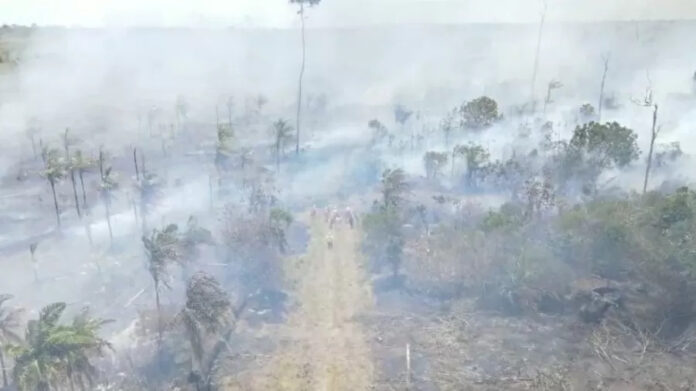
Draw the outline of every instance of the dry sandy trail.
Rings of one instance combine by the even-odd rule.
[[[296,304],[287,321],[275,331],[282,342],[276,351],[252,374],[228,389],[278,390],[355,391],[371,389],[373,378],[373,366],[371,360],[370,348],[364,329],[355,316],[370,310],[374,304],[371,287],[364,270],[360,248],[360,231],[341,224],[330,230],[321,216],[308,217],[304,219],[310,224],[311,238],[306,255],[286,260],[284,265],[286,278],[290,286],[291,296]],[[326,239],[329,230],[334,238],[334,246],[329,250]]]

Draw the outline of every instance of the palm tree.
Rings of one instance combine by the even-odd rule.
[[[187,302],[177,317],[178,321],[183,325],[191,346],[192,354],[192,369],[189,379],[196,384],[197,391],[211,390],[212,374],[216,348],[212,351],[213,357],[205,362],[207,342],[212,339],[220,339],[224,330],[228,329],[231,324],[232,306],[228,294],[222,288],[215,278],[203,272],[199,272],[190,279],[187,286],[186,294]]]
[[[58,228],[62,227],[61,226],[60,210],[59,207],[55,187],[58,182],[65,176],[65,163],[62,159],[58,150],[54,149],[45,149],[43,154],[45,157],[45,166],[42,174],[48,181],[50,185],[54,202],[54,204]]]
[[[153,280],[155,293],[156,304],[156,308],[158,315],[158,350],[161,349],[163,329],[162,324],[160,297],[160,289],[162,284],[169,289],[167,278],[167,269],[170,262],[179,260],[181,256],[180,246],[180,242],[177,225],[171,224],[161,231],[154,229],[149,237],[143,236],[142,239],[147,257],[148,265],[148,270]]]
[[[79,203],[75,179],[75,171],[76,169],[73,164],[70,154],[70,149],[69,149],[71,142],[69,138],[69,129],[70,128],[66,129],[64,134],[63,139],[65,153],[66,171],[70,172],[70,177],[73,191],[76,211],[80,219],[82,218]]]
[[[302,98],[302,89],[305,67],[306,53],[305,30],[305,6],[312,7],[320,3],[321,0],[290,0],[290,4],[299,4],[298,16],[299,14],[301,22],[302,44],[302,59],[299,79],[297,108],[296,125],[296,154],[299,154],[300,133]]]
[[[112,321],[90,317],[89,308],[85,308],[74,318],[66,340],[70,343],[80,342],[80,349],[71,349],[66,356],[66,374],[73,390],[74,379],[78,382],[82,391],[86,391],[84,379],[90,384],[90,389],[94,389],[95,378],[97,373],[96,369],[90,360],[90,355],[96,355],[101,356],[106,348],[111,349],[111,344],[107,341],[99,337],[98,333],[102,326]]]
[[[395,169],[388,169],[384,171],[381,181],[382,186],[383,206],[386,208],[397,206],[401,203],[404,193],[409,190],[410,186],[406,181],[405,172],[400,168]]]
[[[273,123],[274,137],[274,146],[276,162],[276,172],[279,168],[281,154],[284,154],[285,146],[287,141],[291,140],[292,136],[291,134],[292,128],[288,125],[286,121],[282,119],[278,119],[277,121]]]
[[[29,321],[26,331],[25,344],[20,346],[12,346],[11,351],[15,357],[15,367],[13,373],[15,383],[20,391],[49,391],[53,389],[59,389],[66,381],[74,391],[74,380],[78,379],[84,391],[83,378],[93,379],[94,368],[90,361],[90,356],[102,353],[104,348],[110,346],[106,341],[98,337],[98,331],[106,321],[90,318],[86,309],[81,312],[73,321],[72,325],[63,325],[59,323],[66,307],[66,303],[53,303],[43,308],[40,312],[39,319]]]
[[[4,352],[9,344],[16,344],[20,343],[21,339],[15,330],[19,328],[22,310],[5,308],[4,303],[11,299],[14,296],[3,294],[5,295],[0,295],[0,367],[2,372],[3,384],[4,388],[8,387],[8,380]]]
[[[49,340],[55,332],[60,318],[66,307],[65,303],[54,303],[43,308],[40,313],[39,319],[29,321],[26,328],[25,339],[25,345],[11,347],[10,352],[15,358],[15,366],[13,372],[14,382],[20,391],[49,391],[52,385],[57,385],[61,379],[61,361],[55,356],[59,349]]]
[[[113,197],[113,191],[118,188],[118,184],[112,172],[112,167],[104,168],[104,162],[105,158],[103,150],[100,149],[99,154],[100,185],[100,194],[105,207],[106,217],[109,232],[110,240],[113,244],[113,235],[110,217],[110,208]]]
[[[548,8],[547,1],[543,0],[543,8],[541,14],[541,19],[538,32],[537,42],[535,55],[534,62],[533,73],[531,82],[530,97],[532,103],[534,103],[535,98],[534,96],[539,63],[540,52],[542,39],[543,30],[546,18],[547,8]]]
[[[141,180],[136,183],[136,187],[140,197],[140,209],[142,228],[143,232],[147,232],[147,216],[149,212],[149,208],[154,204],[161,191],[162,184],[159,178],[156,174],[142,171]]]
[[[81,189],[83,202],[83,208],[87,208],[87,201],[85,188],[84,181],[84,173],[91,170],[95,164],[94,160],[84,155],[82,151],[78,149],[74,154],[71,161],[71,165],[75,171],[77,170],[80,182]]]

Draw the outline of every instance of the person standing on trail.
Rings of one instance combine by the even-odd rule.
[[[346,220],[347,220],[349,224],[351,229],[355,228],[354,227],[355,222],[355,218],[353,213],[350,207],[346,207],[345,214]]]
[[[341,221],[341,215],[338,210],[339,209],[334,208],[331,214],[331,216],[329,224],[329,228],[331,228],[332,229],[336,223],[340,223]]]
[[[331,216],[331,207],[327,206],[326,206],[324,210],[324,214],[325,222],[328,223],[329,223]]]
[[[332,249],[333,248],[333,244],[334,238],[332,233],[330,232],[326,235],[327,247],[328,249]]]

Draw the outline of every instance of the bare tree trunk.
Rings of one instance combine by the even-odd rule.
[[[104,200],[104,202],[106,215],[106,219],[109,232],[110,242],[112,245],[113,243],[113,235],[111,222],[110,215],[110,201],[108,198]],[[110,195],[106,195],[107,198]]]
[[[545,99],[544,102],[543,111],[544,117],[546,116],[548,104],[552,101],[551,100],[552,84],[550,82],[547,89],[547,94]]]
[[[410,389],[411,383],[411,359],[410,348],[410,344],[406,343],[406,384],[407,390]]]
[[[231,128],[232,125],[232,105],[228,102],[227,106],[228,112],[228,121]]]
[[[79,201],[76,185],[74,170],[70,169],[70,175],[73,192],[74,196],[76,212],[77,212],[79,218],[82,219],[82,214],[80,210]]]
[[[4,356],[4,350],[3,352],[4,346],[0,346],[0,366],[2,371],[3,383],[3,387],[6,388],[8,387],[8,381],[6,367]]]
[[[91,219],[90,212],[86,210],[85,215],[86,213],[87,219],[87,220],[85,224],[85,228],[86,234],[87,235],[90,246],[91,248],[93,245],[93,241],[91,229]]]
[[[139,169],[137,159],[137,148],[133,148],[133,158],[136,176],[136,180],[138,181],[140,180]]]
[[[42,161],[45,167],[47,160],[46,152],[44,149],[43,141],[41,137],[39,140],[39,144],[41,155]]]
[[[66,377],[68,378],[70,389],[70,391],[75,391],[74,377],[73,374],[72,365],[69,363],[68,362]]]
[[[276,144],[276,174],[280,173],[279,172],[280,156],[280,144],[278,141]]]
[[[302,99],[302,90],[303,80],[305,69],[306,52],[305,31],[304,8],[304,3],[300,1],[300,11],[299,13],[301,21],[302,50],[302,58],[298,89],[297,115],[296,118],[296,154],[299,154],[301,117]]]
[[[147,214],[148,214],[146,201],[143,199],[141,194],[140,210],[141,226],[142,233],[145,234],[147,231]]]
[[[129,200],[132,206],[133,211],[134,215],[134,220],[136,228],[137,227],[139,223],[139,219],[137,209],[137,204],[134,198],[133,198],[129,196]]]
[[[102,189],[102,199],[105,207],[106,219],[109,232],[110,244],[113,245],[113,235],[111,222],[110,217],[110,190],[106,189]],[[104,156],[103,151],[100,147],[99,154],[99,166],[101,182],[103,183],[104,179],[104,168],[103,170]]]
[[[77,378],[79,387],[81,391],[86,391],[86,389],[82,376],[78,375]]]
[[[71,161],[69,147],[68,137],[69,129],[66,129],[64,135],[64,145],[66,164],[68,164],[70,175],[71,182],[74,196],[75,203],[76,213],[81,220],[82,216],[80,209],[78,196],[77,192],[76,187],[74,172]]]
[[[534,102],[535,88],[538,71],[540,52],[540,48],[542,39],[543,29],[545,23],[545,19],[547,10],[547,4],[545,0],[543,2],[543,10],[541,15],[541,19],[538,32],[537,43],[536,48],[534,65],[532,78],[530,90],[530,99]]]
[[[162,364],[161,363],[161,359],[163,336],[163,327],[162,322],[161,307],[159,289],[159,284],[157,280],[155,280],[155,287],[157,318],[158,336],[157,345],[157,349],[158,363]]]
[[[212,175],[209,175],[209,202],[210,210],[212,210],[214,209],[213,190],[213,182]]]
[[[84,172],[84,170],[80,169],[79,172],[79,177],[81,186],[83,202],[83,207],[86,208],[87,208],[87,201],[85,188],[83,176]]]
[[[599,99],[598,106],[598,121],[596,122],[601,122],[603,105],[604,97],[604,92],[606,77],[608,70],[609,60],[609,56],[603,56],[604,65],[604,69],[602,78],[601,82]]]
[[[32,148],[33,156],[35,160],[37,157],[37,152],[35,139],[33,133],[30,137]]]
[[[35,257],[35,252],[37,248],[38,244],[38,242],[34,243],[33,243],[29,245],[30,256],[35,282],[36,283],[40,282],[39,281],[38,272],[38,265],[37,261]]]
[[[100,177],[102,181],[104,179],[103,162],[104,158],[103,153],[103,151],[100,147],[99,154],[99,163]]]
[[[644,180],[643,193],[644,194],[646,193],[651,167],[655,141],[658,134],[658,130],[656,127],[658,111],[658,105],[655,103],[654,108],[650,144],[646,168]]]
[[[49,179],[50,187],[51,185],[52,194],[54,202],[55,212],[57,221],[57,225],[60,230],[61,227],[61,223],[60,212],[58,204],[57,197],[55,189],[55,181],[51,179]]]

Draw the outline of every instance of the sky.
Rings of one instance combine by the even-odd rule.
[[[0,0],[0,24],[28,24],[96,27],[113,26],[131,26],[238,27],[291,28],[297,25],[296,14],[286,0]],[[371,25],[407,23],[442,23],[451,24],[475,22],[503,22],[522,23],[538,21],[543,0],[323,0],[321,4],[308,15],[308,27],[354,27]],[[548,21],[646,20],[651,19],[696,19],[696,0],[548,0]]]

